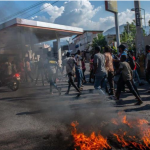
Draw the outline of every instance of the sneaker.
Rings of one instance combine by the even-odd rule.
[[[137,101],[139,102],[135,103],[135,105],[140,105],[144,102],[141,101]]]
[[[69,95],[68,91],[67,93],[66,91],[65,95]]]
[[[80,97],[81,93],[81,92],[77,94],[76,98]]]
[[[81,87],[78,89],[81,91],[84,89]]]
[[[143,83],[139,83],[139,86],[143,86],[145,84]]]

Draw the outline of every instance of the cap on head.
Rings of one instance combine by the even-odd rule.
[[[124,51],[126,47],[127,46],[125,46],[122,44],[117,47],[120,48]]]

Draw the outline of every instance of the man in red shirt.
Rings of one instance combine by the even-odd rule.
[[[132,54],[133,59],[135,62],[135,68],[133,70],[133,79],[135,83],[135,78],[137,78],[139,85],[140,86],[144,85],[141,81],[139,75],[137,71],[137,65],[135,56],[134,56],[132,51],[130,51],[131,56]]]

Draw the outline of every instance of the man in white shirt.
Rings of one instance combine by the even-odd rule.
[[[65,59],[63,64],[67,65],[66,66],[66,72],[68,76],[69,79],[68,84],[69,82],[68,88],[68,92],[67,90],[66,94],[69,94],[70,89],[71,85],[80,93],[78,94],[81,94],[79,88],[75,85],[73,77],[75,73],[74,69],[76,64],[77,64],[74,58],[70,56],[72,55],[68,52],[67,53],[67,58]]]
[[[81,66],[82,68],[81,63],[82,58],[80,54],[81,54],[80,49],[79,51],[78,49],[77,54],[75,57],[76,62],[76,66],[75,67],[76,71],[77,83],[78,81],[77,85],[79,89],[81,89],[82,77],[83,77],[82,72]]]

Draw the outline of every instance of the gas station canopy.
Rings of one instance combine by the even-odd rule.
[[[69,37],[73,35],[81,34],[83,33],[83,29],[81,28],[56,24],[43,22],[16,18],[12,20],[11,20],[0,25],[0,40],[1,42],[0,47],[0,51],[6,49],[4,50],[9,50],[13,48],[17,45],[28,45],[26,44],[32,45],[38,43],[44,42],[56,39],[58,40],[58,39],[66,37]]]

